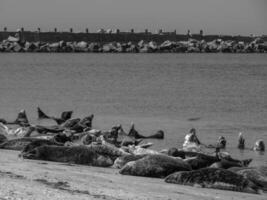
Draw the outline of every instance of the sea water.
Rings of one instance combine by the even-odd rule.
[[[74,117],[82,117],[93,113],[95,117],[93,124],[93,128],[108,130],[114,125],[121,124],[127,133],[131,123],[135,123],[136,128],[141,134],[148,135],[153,133],[160,129],[164,131],[166,136],[164,140],[148,140],[154,143],[154,149],[162,149],[172,147],[181,148],[185,136],[192,127],[196,128],[200,141],[205,144],[215,144],[219,136],[224,136],[227,140],[227,147],[225,151],[229,152],[233,157],[241,159],[248,158],[254,158],[252,165],[267,164],[267,154],[250,151],[257,139],[263,139],[267,146],[267,56],[263,54],[93,54],[27,53],[5,53],[0,55],[0,117],[10,120],[15,119],[19,110],[25,109],[30,120],[34,124],[39,124],[43,122],[37,120],[36,106],[40,106],[48,115],[59,116],[62,111],[69,110],[74,110]],[[246,150],[241,151],[237,149],[237,138],[240,131],[246,139]]]

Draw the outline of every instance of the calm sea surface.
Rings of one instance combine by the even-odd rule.
[[[226,151],[230,152],[236,158],[254,158],[253,164],[267,164],[267,156],[248,150],[240,151],[236,149],[238,133],[241,131],[246,139],[246,148],[251,148],[257,139],[263,139],[267,146],[267,54],[261,54],[29,54],[0,54],[0,116],[10,120],[14,119],[20,109],[25,109],[32,123],[36,124],[41,122],[37,121],[36,107],[39,106],[50,115],[56,115],[65,110],[74,110],[75,117],[81,117],[92,113],[96,114],[93,127],[103,129],[110,129],[112,125],[122,124],[127,132],[131,122],[135,123],[138,130],[143,134],[148,135],[159,129],[165,130],[166,139],[162,141],[153,141],[156,149],[172,147],[181,147],[185,135],[193,126],[197,129],[200,140],[206,144],[214,144],[220,135],[225,136],[228,142]]]

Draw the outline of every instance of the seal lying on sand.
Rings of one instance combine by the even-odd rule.
[[[14,128],[10,128],[2,123],[0,123],[0,131],[6,135],[10,136],[21,137],[28,137],[34,130],[31,126],[23,127]]]
[[[115,159],[120,156],[124,155],[124,153],[115,148],[110,147],[105,145],[93,145],[83,146],[85,145],[67,147],[63,146],[48,146],[44,146],[38,147],[30,151],[23,154],[23,158],[43,160],[59,162],[65,162],[79,164],[95,166],[107,167],[112,166]]]
[[[222,159],[218,162],[213,163],[210,167],[213,168],[218,168],[227,169],[233,167],[247,167],[252,161],[252,159],[239,160],[229,159]]]
[[[233,167],[235,168],[230,168],[229,170],[241,175],[246,178],[253,182],[256,185],[262,189],[262,190],[267,191],[267,167],[265,166],[259,166],[259,167],[241,168]]]
[[[216,156],[202,155],[200,154],[195,157],[191,157],[191,158],[184,159],[185,162],[189,164],[192,168],[194,170],[195,170],[207,167],[211,165],[216,162],[220,161],[219,158],[215,157]]]
[[[43,144],[50,145],[60,145],[59,143],[49,140],[36,138],[26,137],[24,138],[19,138],[8,140],[0,144],[0,149],[18,150],[19,151],[23,150],[27,145],[33,142],[38,142],[40,144],[45,145]]]
[[[64,143],[58,143],[52,139],[51,140],[39,139],[40,140],[36,140],[31,142],[24,147],[19,155],[19,157],[22,157],[23,155],[24,154],[31,151],[36,148],[44,145],[49,145],[64,146]]]
[[[253,193],[258,193],[258,189],[259,189],[254,183],[240,175],[225,169],[204,168],[202,169],[193,171],[185,172],[187,171],[180,172],[176,172],[172,174],[165,178],[165,182],[169,183],[173,183],[177,184],[194,186],[195,185],[199,185],[206,188],[211,188],[218,189],[235,191]]]
[[[138,160],[129,162],[119,171],[120,174],[127,175],[139,176],[152,177],[165,177],[170,174],[177,171],[187,171],[191,170],[191,167],[181,159],[168,156],[164,155],[149,155]]]
[[[92,123],[94,116],[92,113],[91,115],[87,116],[82,119],[77,123],[76,124],[71,126],[72,127],[68,127],[66,123],[64,126],[64,127],[76,132],[77,133],[90,130],[92,129]]]
[[[48,116],[48,115],[43,112],[40,108],[41,107],[37,107],[38,117],[38,119],[51,119],[55,121],[57,121],[55,122],[59,125],[63,123],[69,119],[71,118],[73,111],[65,111],[61,113],[61,117]]]
[[[171,148],[167,150],[167,154],[168,156],[179,157],[183,159],[185,159],[185,152],[184,151],[180,151],[176,148],[172,147],[174,148]]]
[[[136,139],[146,139],[150,138],[157,139],[164,139],[164,132],[161,130],[157,131],[156,133],[149,136],[144,136],[138,133],[140,132],[136,131],[136,130],[133,123],[132,123],[131,127],[129,131],[128,135],[135,138]]]
[[[151,149],[143,148],[141,146],[137,146],[131,145],[129,146],[128,147],[128,152],[132,153],[130,154],[139,155],[145,154],[148,155],[154,155],[163,154],[155,150]]]
[[[138,160],[148,155],[145,154],[141,154],[143,155],[127,155],[119,157],[114,161],[114,165],[112,166],[115,168],[121,169],[123,166],[129,162]]]

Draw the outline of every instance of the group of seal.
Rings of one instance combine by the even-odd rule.
[[[216,152],[212,154],[201,153],[172,148],[165,151],[159,151],[148,149],[152,143],[140,144],[145,138],[164,139],[164,132],[160,130],[149,136],[145,136],[139,133],[132,124],[127,134],[121,125],[113,126],[110,131],[104,131],[92,129],[93,114],[82,118],[72,118],[72,111],[66,111],[62,113],[60,117],[47,116],[38,106],[37,110],[39,119],[52,119],[58,124],[51,126],[31,125],[24,110],[19,113],[17,119],[11,122],[1,119],[0,122],[5,125],[15,124],[29,129],[23,137],[13,139],[9,139],[4,135],[0,133],[0,149],[21,150],[20,156],[27,159],[32,159],[79,164],[94,166],[119,168],[119,173],[123,175],[127,175],[162,178],[165,178],[165,182],[186,185],[199,185],[203,187],[221,189],[244,192],[257,193],[261,190],[267,191],[267,174],[264,167],[260,168],[252,168],[248,167],[253,159],[237,160],[219,150],[226,147],[226,139],[220,136],[216,146]]]

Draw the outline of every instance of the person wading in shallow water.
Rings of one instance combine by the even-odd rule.
[[[185,136],[185,140],[183,144],[183,149],[186,150],[194,150],[198,151],[200,147],[201,143],[196,134],[196,130],[197,129],[193,128],[188,132],[190,133]]]

